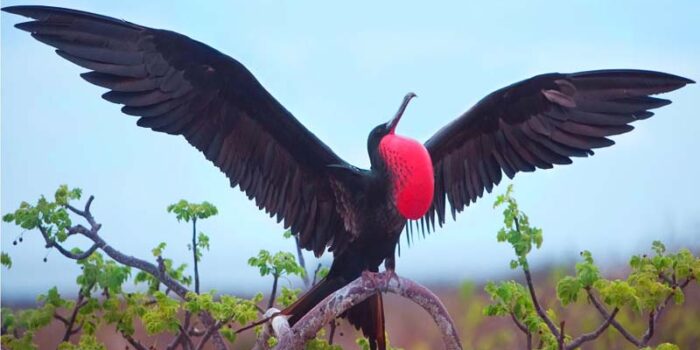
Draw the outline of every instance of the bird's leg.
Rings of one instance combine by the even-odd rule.
[[[392,279],[395,279],[398,285],[399,284],[400,286],[400,281],[398,276],[395,271],[396,263],[395,255],[391,254],[393,255],[385,259],[384,264],[385,262],[385,277],[387,280],[387,286],[389,282],[390,283]]]

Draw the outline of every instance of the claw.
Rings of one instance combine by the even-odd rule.
[[[398,286],[401,284],[399,276],[396,274],[395,270],[391,269],[388,269],[385,271],[385,275],[387,290],[392,280],[395,280]]]
[[[381,281],[378,278],[376,273],[367,270],[363,270],[365,271],[362,271],[362,275],[363,281],[368,282],[373,285],[373,287],[378,285]]]

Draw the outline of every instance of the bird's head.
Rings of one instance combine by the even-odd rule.
[[[404,98],[397,112],[388,122],[377,125],[370,133],[368,139],[368,150],[373,168],[377,169],[383,167],[384,165],[378,151],[381,141],[386,137],[396,136],[395,131],[398,124],[405,111],[409,101],[418,95],[410,91]]]
[[[421,143],[413,139],[395,134],[395,130],[410,100],[417,96],[411,92],[406,95],[397,112],[391,120],[374,128],[371,132],[368,139],[368,150],[373,171],[387,176],[390,181],[395,204],[399,212],[407,219],[418,219],[426,213],[432,202],[434,189],[434,179],[432,163],[429,153]]]

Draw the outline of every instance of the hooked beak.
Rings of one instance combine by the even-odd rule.
[[[394,117],[386,124],[387,131],[392,134],[394,133],[395,129],[405,110],[408,104],[412,98],[417,97],[416,93],[409,92],[404,98],[402,103]]]

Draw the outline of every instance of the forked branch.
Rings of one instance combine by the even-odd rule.
[[[305,343],[309,340],[315,338],[321,328],[333,321],[343,313],[378,292],[393,293],[410,300],[417,304],[427,311],[433,319],[441,333],[446,349],[451,350],[461,350],[462,348],[456,328],[445,307],[435,294],[422,285],[407,279],[385,273],[367,273],[327,297],[304,316],[291,328],[286,321],[286,316],[274,317],[271,321],[274,335],[278,338],[278,343],[275,349],[303,349]],[[266,344],[268,339],[259,339],[258,344]],[[262,337],[269,337],[268,332],[263,332]]]

